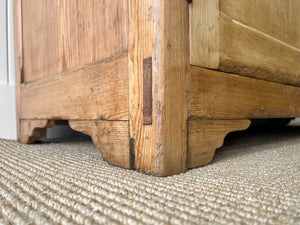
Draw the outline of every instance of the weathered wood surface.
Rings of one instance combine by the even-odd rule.
[[[221,12],[227,15],[231,18],[244,24],[260,31],[274,38],[292,46],[296,48],[300,49],[300,0],[250,0],[222,0],[219,1],[220,7]]]
[[[61,119],[66,120],[70,119],[121,120],[128,120],[128,64],[127,51],[114,57],[85,67],[78,70],[61,73],[49,76],[27,84],[22,84],[21,89],[21,119]]]
[[[94,63],[128,50],[128,0],[100,0],[88,0],[67,1],[65,0],[58,1],[48,0],[43,1],[35,0],[22,1],[23,40],[24,60],[24,76],[25,82],[36,80],[46,76],[82,67],[86,65]]]
[[[290,118],[300,116],[300,88],[246,77],[220,72],[199,67],[192,66],[190,75],[191,79],[189,90],[190,90],[190,116],[195,117],[215,119],[231,119],[254,118]]]
[[[188,69],[189,63],[188,55],[189,51],[188,44],[188,21],[187,8],[188,6],[186,1],[156,1],[131,1],[130,13],[131,19],[129,38],[129,61],[130,72],[129,76],[130,82],[129,88],[131,131],[131,136],[135,141],[135,165],[137,169],[162,176],[174,174],[186,171],[187,167],[186,162],[187,131],[186,127],[187,117],[187,98],[186,94]],[[152,115],[153,120],[151,125],[143,125],[143,104],[142,100],[143,94],[143,88],[142,84],[143,80],[143,60],[151,56],[153,60],[152,79],[153,94]]]
[[[190,5],[190,47],[191,51],[190,60],[191,64],[194,65],[228,72],[236,74],[249,76],[270,81],[298,86],[300,85],[300,50],[299,46],[300,40],[300,5],[299,1],[290,0],[260,1],[252,1],[204,0],[194,0]]]
[[[46,129],[49,127],[53,127],[55,125],[55,121],[49,120],[20,120],[19,127],[20,125],[20,130],[18,134],[18,142],[25,143],[30,144],[28,143],[33,143],[36,141],[40,141],[46,139],[46,135],[47,133]]]
[[[154,1],[142,0],[133,0],[128,2],[130,3],[129,11],[129,50],[128,54],[129,62],[128,60],[129,76],[129,109],[130,131],[130,136],[135,154],[135,165],[136,169],[149,173],[155,173],[156,169],[155,166],[156,136],[155,103],[153,102],[155,90],[154,64],[153,60],[155,59],[154,44],[155,40],[154,35]],[[143,93],[144,95],[143,87],[143,60],[151,57],[152,59],[152,119],[152,124],[144,126],[143,123],[144,119],[143,114]]]
[[[233,131],[237,131],[247,129],[250,124],[250,120],[189,120],[188,145],[188,167],[191,168],[202,166],[208,164],[212,159],[214,155],[216,149],[222,146],[224,141],[225,136],[229,133]]]
[[[92,139],[96,147],[101,151],[103,159],[112,164],[120,167],[127,168],[131,168],[130,157],[129,129],[128,121],[101,121],[92,120],[88,121],[80,120],[75,121],[71,120],[69,123],[70,127],[73,129],[91,136]]]

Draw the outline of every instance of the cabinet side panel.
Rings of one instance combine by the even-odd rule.
[[[92,0],[86,1],[84,0],[70,1],[63,0],[59,1],[48,0],[42,1],[29,0],[23,1],[22,10],[24,64],[24,78],[26,83],[46,76],[81,67],[105,59],[122,52],[128,50],[128,1],[120,0]]]

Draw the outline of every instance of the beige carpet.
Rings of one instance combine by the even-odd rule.
[[[82,138],[72,140],[58,141],[32,145],[24,145],[9,141],[0,140],[0,224],[107,224],[288,224],[300,224],[300,127],[288,127],[283,129],[257,129],[231,135],[226,139],[225,147],[218,150],[212,163],[207,166],[191,170],[185,174],[164,178],[150,176],[112,166],[102,161],[100,152],[93,146],[90,140]]]

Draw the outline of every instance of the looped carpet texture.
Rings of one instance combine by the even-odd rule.
[[[102,160],[100,151],[95,148],[90,139],[83,136],[64,140],[50,140],[40,144],[28,145],[21,144],[11,141],[0,140],[0,224],[300,224],[300,127],[284,127],[286,128],[253,129],[243,132],[235,133],[228,136],[223,147],[216,152],[213,162],[206,166],[190,170],[186,173],[168,177],[156,177],[112,166]]]

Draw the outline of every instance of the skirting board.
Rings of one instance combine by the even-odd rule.
[[[0,138],[3,139],[16,140],[17,138],[16,125],[16,113],[15,92],[15,86],[13,85],[0,85],[0,104],[1,108],[0,115]]]

